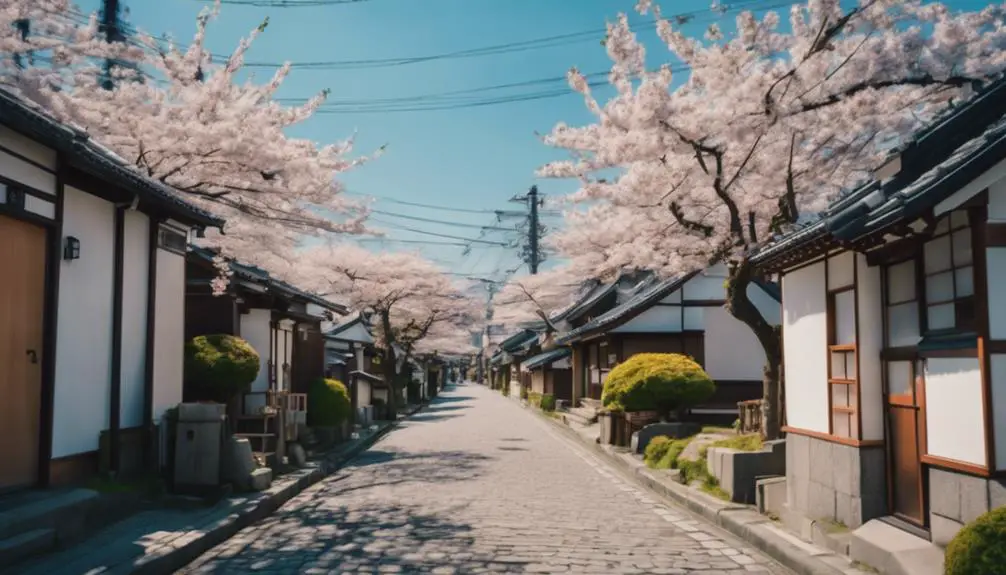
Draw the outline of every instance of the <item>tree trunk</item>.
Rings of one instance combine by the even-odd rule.
[[[778,439],[781,432],[781,415],[783,407],[781,393],[781,368],[782,352],[780,330],[765,319],[749,298],[747,290],[755,278],[755,267],[745,259],[731,267],[727,282],[727,296],[726,307],[731,315],[751,328],[761,344],[766,357],[763,373],[762,432],[766,439]]]
[[[395,355],[394,350],[390,345],[382,351],[382,375],[389,388],[388,400],[387,401],[388,419],[393,420],[397,419],[398,402],[399,392],[398,379],[395,367]]]

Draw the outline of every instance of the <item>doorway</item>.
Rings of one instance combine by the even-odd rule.
[[[921,527],[925,526],[927,518],[923,469],[921,459],[925,437],[925,373],[923,360],[918,359],[911,361],[890,361],[886,362],[888,386],[886,413],[888,432],[888,468],[890,487],[890,505],[892,514]]]
[[[39,449],[42,378],[43,316],[45,286],[46,232],[44,228],[0,215],[0,269],[4,278],[0,281],[0,403],[0,457],[4,461],[0,468],[0,489],[30,486],[37,482]]]

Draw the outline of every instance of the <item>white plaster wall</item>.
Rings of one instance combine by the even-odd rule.
[[[251,391],[263,392],[268,390],[268,370],[271,310],[262,309],[251,309],[249,312],[240,316],[240,327],[241,337],[247,341],[259,355],[260,371],[251,386]]]
[[[1006,248],[995,247],[986,249],[987,267],[987,292],[992,305],[988,305],[990,334],[991,339],[1006,339],[1006,305],[994,305],[998,294],[1002,294],[1006,281]]]
[[[54,401],[52,456],[55,458],[97,450],[100,432],[108,427],[111,366],[114,230],[114,205],[73,187],[65,186],[63,236],[75,236],[81,240],[80,258],[72,261],[61,260]]]
[[[978,358],[929,358],[926,362],[926,410],[928,454],[982,466],[986,465],[986,446],[984,428],[984,408],[982,394],[982,380]]]
[[[829,433],[827,354],[826,288],[824,261],[785,274],[782,279],[783,301],[783,327],[787,422],[789,426],[824,433]]]
[[[40,191],[52,194],[56,194],[56,177],[53,172],[49,172],[0,150],[0,174],[8,178]]]
[[[703,330],[705,325],[704,313],[705,307],[703,306],[690,306],[683,309],[683,330]]]
[[[1006,179],[997,182],[989,186],[988,203],[988,220],[991,222],[1006,222]]]
[[[149,218],[144,214],[134,211],[126,211],[124,225],[123,305],[121,383],[121,426],[125,428],[140,426],[143,422],[146,339],[146,311],[148,290],[149,230]]]
[[[282,320],[277,327],[273,340],[274,350],[273,356],[276,367],[276,388],[282,390],[289,390],[290,383],[288,375],[292,370],[292,357],[295,333],[292,330],[293,322],[289,320]],[[288,366],[288,370],[284,370],[284,365]]]
[[[183,400],[184,351],[185,261],[184,256],[158,248],[157,253],[157,281],[156,296],[155,343],[153,406],[153,418],[159,421],[164,411],[177,405]]]
[[[753,331],[747,326],[729,314],[725,307],[705,307],[705,370],[715,380],[747,380],[758,381],[762,379],[765,362],[765,354]]]
[[[832,255],[828,258],[828,289],[836,289],[853,285],[854,281],[854,252],[846,251],[838,254]]]
[[[661,303],[676,304],[681,302],[681,290],[679,289],[673,292],[661,300]]]
[[[991,357],[991,369],[992,417],[996,470],[1006,470],[1006,355],[994,353]]]
[[[372,404],[372,395],[370,383],[361,379],[357,381],[357,408],[364,407]]]
[[[656,305],[644,311],[634,318],[612,330],[612,332],[644,333],[665,332],[680,332],[682,327],[681,306],[661,305]]]
[[[881,270],[879,266],[869,267],[864,254],[857,254],[856,262],[858,310],[858,335],[860,406],[862,422],[861,434],[863,440],[882,440],[884,436],[884,413],[882,389],[882,364],[880,358],[880,353],[883,346],[883,323],[877,319],[882,317],[883,309],[881,282]]]
[[[55,150],[47,147],[35,141],[30,138],[12,130],[5,126],[0,126],[0,146],[15,151],[19,154],[35,162],[51,169],[55,170],[57,162],[57,154]]]

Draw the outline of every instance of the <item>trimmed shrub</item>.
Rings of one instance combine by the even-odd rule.
[[[248,392],[260,369],[259,356],[248,342],[235,336],[221,334],[198,336],[186,343],[184,363],[185,385],[186,396],[196,401],[211,401],[226,403],[239,394]]]
[[[338,380],[320,378],[311,383],[308,395],[308,407],[309,425],[314,426],[333,427],[341,424],[349,418],[351,407],[351,398],[346,386]]]
[[[648,466],[653,467],[661,460],[662,460],[673,442],[668,436],[658,436],[651,439],[644,451],[644,460]]]
[[[656,411],[663,417],[703,402],[710,398],[715,391],[715,384],[698,363],[686,356],[679,354],[644,353],[635,355],[613,368],[604,384],[602,399],[603,405],[610,409],[630,412],[641,411]]]
[[[531,406],[536,407],[540,407],[542,399],[542,394],[535,392],[528,392],[526,398],[525,398]]]
[[[962,528],[949,543],[945,550],[944,571],[945,575],[1006,575],[1006,507],[999,507],[979,516],[976,520]]]
[[[556,399],[554,395],[550,394],[543,394],[540,400],[540,406],[543,411],[550,412],[555,411],[556,407]]]

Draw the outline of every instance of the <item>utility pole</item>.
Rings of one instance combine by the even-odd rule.
[[[539,196],[537,186],[532,186],[526,195],[514,197],[511,201],[516,202],[526,203],[529,209],[528,218],[528,241],[524,256],[525,260],[529,267],[531,274],[537,274],[539,265],[542,259],[539,246],[541,231],[539,212],[539,207],[542,202]]]
[[[100,29],[108,43],[122,42],[125,39],[121,29],[121,24],[119,16],[121,7],[119,0],[102,0],[101,18]],[[104,76],[102,84],[106,90],[112,90],[114,86],[114,82],[112,77],[114,68],[117,63],[111,58],[106,58],[104,65]]]

